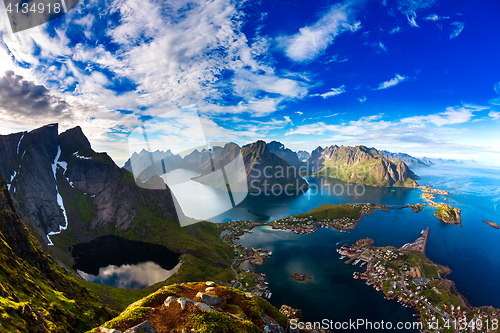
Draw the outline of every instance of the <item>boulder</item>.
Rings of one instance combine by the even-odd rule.
[[[177,301],[180,305],[182,310],[184,310],[186,306],[187,302],[190,302],[194,303],[194,301],[193,300],[182,297],[181,297],[177,299]]]
[[[214,292],[215,291],[215,287],[207,287],[205,290],[205,292]]]
[[[207,281],[206,284],[207,287],[214,287],[216,286],[215,282],[211,281]]]
[[[146,321],[125,331],[124,333],[158,333],[158,332],[149,321],[146,320]]]
[[[204,303],[198,302],[197,303],[196,301],[195,306],[197,306],[203,310],[208,311],[214,310],[210,307],[210,306]]]
[[[208,295],[201,292],[198,292],[196,296],[196,298],[201,298],[202,301],[207,304],[210,305],[214,306],[220,303],[221,301],[221,299],[220,298]]]
[[[171,303],[176,302],[178,298],[174,296],[170,296],[164,301],[164,305],[167,307],[169,307]]]

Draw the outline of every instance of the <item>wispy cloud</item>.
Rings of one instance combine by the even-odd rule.
[[[303,112],[299,111],[294,112],[299,115],[303,115]]]
[[[320,96],[324,98],[324,99],[327,98],[335,96],[346,92],[345,88],[345,84],[337,88],[331,88],[331,91],[321,94],[312,94],[311,96],[315,97]]]
[[[464,28],[464,22],[453,22],[452,25],[455,26],[455,30],[451,33],[450,38],[451,39],[455,38],[462,33],[462,32]]]
[[[409,80],[409,77],[403,75],[403,76],[396,73],[394,78],[393,78],[388,81],[383,82],[379,84],[379,87],[374,90],[381,90],[389,88],[397,85],[401,83],[402,82]]]
[[[361,104],[362,103],[366,102],[367,98],[366,96],[361,97],[363,98],[358,98],[358,100]]]
[[[438,21],[440,20],[449,19],[449,17],[438,16],[437,14],[430,14],[430,15],[424,18],[424,20]]]
[[[340,34],[347,31],[352,32],[357,30],[361,27],[360,23],[355,21],[355,12],[349,3],[334,5],[327,13],[312,25],[301,28],[297,34],[290,36],[280,38],[279,41],[283,46],[285,50],[285,54],[292,60],[296,62],[308,62],[313,60],[325,51],[329,45],[333,43],[336,37]]]
[[[398,26],[394,27],[390,32],[389,30],[389,34],[392,34],[397,33],[401,31],[401,28]]]
[[[417,13],[420,10],[432,7],[435,3],[435,0],[398,0],[398,10],[406,16],[411,27],[419,27],[416,21]]]
[[[417,23],[416,22],[416,13],[414,13],[410,15],[407,15],[408,23],[409,21],[410,26],[417,27],[419,27]]]
[[[429,115],[425,116],[421,116],[409,117],[401,119],[401,122],[407,124],[420,125],[428,123],[439,127],[445,125],[460,124],[469,122],[474,116],[474,112],[482,111],[487,107],[479,107],[464,105],[466,106],[454,107],[449,107],[443,112]]]
[[[408,15],[415,13],[420,10],[428,8],[434,5],[435,4],[435,0],[399,0],[398,3],[398,8],[403,14]]]
[[[380,42],[377,44],[378,48],[379,49],[383,51],[383,52],[387,52],[387,48],[385,46],[382,42]]]

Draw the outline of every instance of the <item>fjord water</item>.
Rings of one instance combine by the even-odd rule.
[[[422,178],[417,182],[450,192],[450,200],[444,201],[445,196],[436,196],[436,202],[446,202],[462,210],[462,227],[442,223],[433,216],[436,208],[426,207],[418,214],[407,208],[402,209],[394,207],[388,212],[379,211],[364,217],[355,230],[343,232],[320,228],[316,234],[299,236],[289,232],[271,230],[267,227],[256,228],[253,234],[245,234],[239,241],[246,247],[256,246],[274,252],[264,267],[257,268],[268,276],[269,286],[273,294],[271,301],[274,305],[288,304],[302,309],[306,320],[320,320],[326,318],[334,320],[345,320],[361,318],[383,319],[392,321],[411,320],[411,312],[394,301],[386,301],[382,294],[358,280],[352,279],[352,273],[360,268],[346,265],[339,260],[335,249],[345,242],[350,243],[365,237],[373,238],[377,246],[392,246],[399,247],[418,238],[422,229],[431,228],[426,255],[436,263],[450,267],[454,272],[447,277],[456,282],[456,289],[465,296],[473,306],[491,305],[500,308],[500,287],[496,277],[500,276],[500,231],[481,221],[486,220],[500,223],[500,169],[454,165],[440,165],[431,167],[413,169]],[[268,221],[307,211],[325,203],[368,202],[396,205],[424,202],[419,189],[399,189],[366,187],[366,192],[363,196],[335,195],[323,190],[312,196],[314,184],[308,193],[295,197],[250,196],[236,208],[217,218],[221,220],[244,219],[255,221]],[[288,276],[294,272],[300,272],[314,277],[313,281],[299,284]]]

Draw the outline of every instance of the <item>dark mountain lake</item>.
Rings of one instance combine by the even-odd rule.
[[[74,245],[71,252],[75,262],[74,268],[85,280],[120,288],[135,289],[141,289],[165,280],[176,272],[180,266],[179,260],[180,254],[174,252],[163,246],[137,241],[131,241],[115,236],[103,236],[86,243],[82,243]]]

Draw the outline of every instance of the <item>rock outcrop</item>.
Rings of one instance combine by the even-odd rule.
[[[286,332],[287,321],[286,317],[264,299],[260,297],[246,298],[243,292],[237,289],[210,284],[211,291],[206,291],[207,283],[182,283],[163,287],[154,293],[132,304],[116,318],[109,321],[100,327],[93,330],[92,333],[105,332],[109,330],[116,330],[120,332],[127,332],[146,322],[159,333],[174,332],[216,332],[220,331],[244,333],[257,332],[282,333]]]

